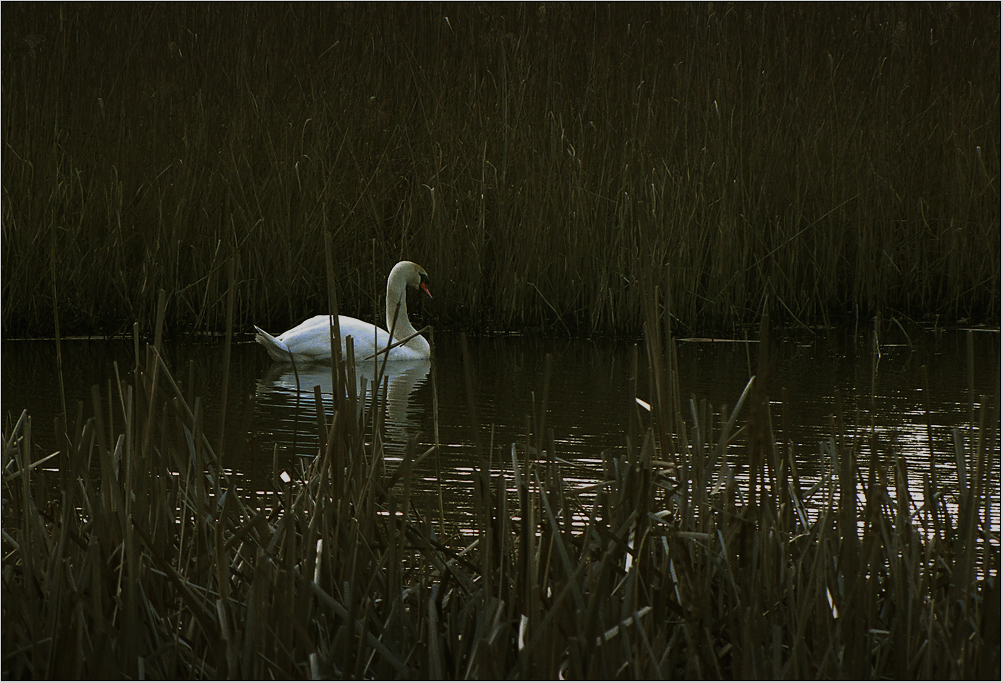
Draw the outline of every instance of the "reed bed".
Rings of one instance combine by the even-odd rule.
[[[166,331],[221,331],[225,325],[226,263],[236,263],[235,323],[281,330],[324,309],[323,236],[332,236],[343,305],[357,316],[379,309],[374,286],[400,257],[419,261],[434,275],[437,295],[427,320],[442,328],[485,330],[540,328],[564,332],[638,335],[644,321],[640,291],[672,266],[673,315],[692,330],[756,323],[765,309],[778,321],[806,324],[868,319],[880,310],[920,318],[998,320],[1000,279],[999,8],[991,4],[657,4],[559,5],[173,4],[137,5],[9,3],[3,12],[2,323],[4,335],[51,335],[56,308],[65,334],[128,332],[133,320],[151,330],[160,289],[171,292]]]
[[[601,480],[582,489],[565,485],[552,430],[546,425],[549,368],[540,379],[539,412],[528,416],[524,442],[501,445],[478,443],[471,481],[474,514],[468,534],[450,532],[434,503],[415,503],[413,467],[438,453],[412,439],[396,469],[383,459],[383,394],[378,382],[366,409],[354,390],[354,365],[335,360],[333,414],[325,414],[316,389],[318,454],[299,471],[274,471],[274,492],[237,491],[226,464],[241,454],[221,455],[199,399],[186,396],[161,358],[158,337],[130,368],[114,367],[114,380],[93,389],[92,404],[56,421],[61,447],[52,456],[38,457],[28,414],[5,432],[3,447],[3,674],[11,678],[668,678],[999,678],[999,536],[985,475],[999,454],[998,412],[984,395],[954,437],[959,473],[956,515],[931,464],[922,505],[910,499],[904,458],[859,460],[860,441],[843,435],[839,406],[834,407],[833,436],[820,446],[830,466],[817,486],[801,485],[791,447],[773,434],[775,412],[763,387],[770,370],[768,321],[764,321],[758,372],[730,410],[679,396],[672,325],[657,294],[646,299],[645,344],[634,360],[651,366],[650,402],[633,404],[621,458],[604,452]],[[748,444],[748,460],[738,462],[729,451],[741,439]],[[824,502],[811,517],[803,504],[813,495]],[[471,400],[470,427],[479,434],[476,406]],[[468,390],[478,381],[467,363]]]

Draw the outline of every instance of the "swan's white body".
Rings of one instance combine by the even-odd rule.
[[[346,353],[345,337],[353,337],[355,362],[359,364],[368,358],[368,362],[373,362],[371,356],[395,343],[411,338],[403,344],[378,357],[381,362],[386,355],[390,361],[429,359],[430,347],[425,338],[417,334],[408,317],[406,298],[407,286],[419,289],[431,298],[427,283],[428,275],[421,266],[409,261],[401,261],[393,268],[388,276],[386,307],[387,330],[393,328],[393,341],[388,331],[372,324],[346,316],[338,316],[343,358]],[[255,340],[263,345],[272,359],[279,362],[331,362],[330,324],[328,315],[317,315],[274,337],[256,326]],[[393,318],[399,302],[396,324]]]

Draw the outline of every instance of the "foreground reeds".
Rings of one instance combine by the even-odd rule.
[[[216,425],[204,424],[201,402],[185,398],[153,343],[130,370],[114,366],[114,381],[94,389],[92,405],[55,424],[64,444],[51,458],[36,458],[27,414],[4,436],[3,595],[3,674],[12,678],[666,678],[999,678],[1000,671],[999,539],[984,476],[998,456],[998,415],[982,396],[974,423],[954,433],[959,478],[956,514],[931,468],[922,505],[910,500],[905,459],[857,461],[860,444],[843,434],[837,405],[832,437],[820,446],[830,466],[818,485],[801,487],[793,452],[773,435],[774,410],[755,377],[732,409],[716,413],[704,402],[680,400],[670,326],[650,302],[647,311],[645,355],[651,368],[650,406],[633,405],[623,458],[604,454],[601,482],[583,489],[567,487],[546,420],[548,373],[541,377],[540,413],[528,417],[525,441],[496,448],[478,443],[471,484],[474,493],[472,533],[448,536],[438,511],[417,506],[411,470],[420,459],[438,455],[409,442],[403,462],[393,471],[383,459],[380,390],[364,411],[356,404],[352,364],[334,363],[334,414],[317,411],[318,454],[302,471],[274,473],[275,494],[238,493],[215,446]],[[748,462],[736,463],[728,447],[740,438],[748,441]],[[769,374],[768,340],[764,337],[758,373]],[[810,517],[804,503],[810,496],[822,501]],[[478,381],[468,365],[468,389]]]
[[[357,318],[382,307],[370,298],[392,265],[404,257],[422,263],[435,279],[436,302],[426,313],[438,327],[491,330],[531,327],[636,336],[643,321],[638,290],[672,264],[673,314],[692,329],[755,323],[764,307],[791,324],[862,318],[891,309],[914,318],[998,320],[1000,277],[999,7],[986,3],[521,5],[215,4],[3,4],[2,325],[5,336],[50,335],[56,305],[65,334],[123,332],[136,320],[151,328],[159,289],[173,293],[166,320],[170,331],[222,330],[225,322],[226,262],[236,262],[235,329],[284,329],[324,310],[323,235],[333,236],[343,304]]]

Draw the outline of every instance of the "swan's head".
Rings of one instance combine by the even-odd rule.
[[[428,286],[428,275],[424,268],[414,262],[406,261],[400,261],[392,270],[390,274],[390,281],[402,279],[406,286],[420,290],[431,300],[432,296]]]

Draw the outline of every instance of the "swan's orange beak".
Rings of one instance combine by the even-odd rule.
[[[431,300],[433,298],[429,289],[426,282],[421,282],[419,286],[426,296]]]

